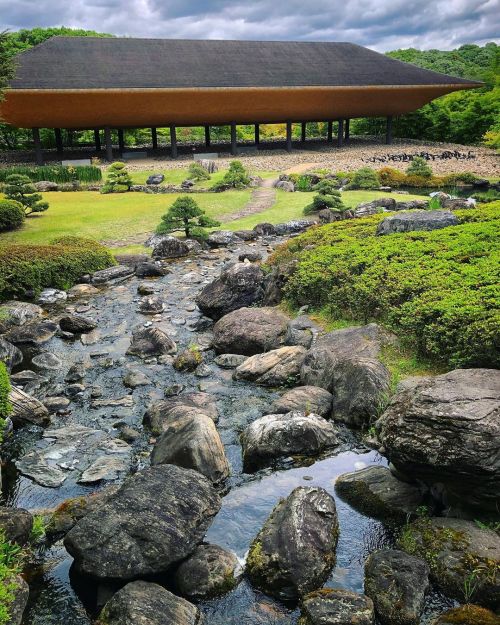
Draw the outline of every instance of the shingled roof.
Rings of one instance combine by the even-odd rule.
[[[389,58],[384,55],[352,43],[254,41],[65,37],[57,36],[18,55],[18,67],[16,77],[11,83],[11,89],[136,89],[201,88],[289,87],[415,85],[480,85],[475,82],[442,74]]]

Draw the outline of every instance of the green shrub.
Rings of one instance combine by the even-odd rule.
[[[0,445],[3,438],[3,433],[5,425],[5,420],[11,412],[11,405],[9,401],[9,394],[11,389],[9,376],[4,362],[0,361]]]
[[[10,621],[10,608],[15,598],[15,591],[17,587],[17,583],[16,576],[21,572],[23,559],[25,554],[19,546],[6,540],[5,532],[2,528],[0,531],[0,625],[7,625]]]
[[[423,178],[430,179],[433,174],[432,169],[424,158],[419,156],[415,156],[408,167],[406,171],[407,175],[412,176],[419,176]]]
[[[378,222],[385,216],[375,215],[366,219],[348,220],[312,229],[281,248],[270,259],[271,264],[290,264],[295,259],[296,268],[285,288],[286,299],[295,306],[307,304],[317,308],[328,307],[334,319],[346,318],[365,323],[374,319],[386,323],[414,346],[418,354],[453,367],[481,366],[497,368],[500,364],[500,353],[498,349],[500,338],[500,256],[498,252],[498,237],[500,233],[500,202],[482,208],[457,211],[461,225],[429,232],[411,232],[380,237],[374,236]]]
[[[118,161],[111,164],[108,169],[107,178],[105,183],[101,189],[101,193],[105,194],[110,193],[121,193],[129,191],[132,184],[132,180],[126,168],[126,164]]]
[[[210,175],[207,170],[203,167],[197,162],[193,162],[188,169],[188,174],[190,179],[197,180],[210,180]]]
[[[7,177],[4,191],[6,199],[15,201],[22,205],[26,216],[34,213],[43,212],[47,210],[50,205],[46,202],[42,201],[42,195],[38,193],[28,177],[17,174],[13,174]]]
[[[25,166],[17,166],[5,168],[0,168],[0,182],[4,182],[9,175],[18,174],[28,176],[32,182],[46,181],[50,181],[58,183],[65,183],[72,182],[76,180],[88,183],[99,182],[102,178],[102,173],[100,167],[90,166],[60,166],[53,165],[49,166],[35,166],[31,167]]]
[[[334,183],[328,180],[324,180],[314,186],[314,190],[318,190],[318,194],[314,196],[311,204],[305,206],[303,210],[304,215],[309,215],[315,212],[328,208],[336,212],[344,212],[347,208],[342,201],[340,192],[334,188]]]
[[[395,168],[385,167],[378,170],[378,174],[380,182],[382,186],[389,186],[395,188],[407,185],[406,177],[405,173],[401,172]]]
[[[355,172],[353,176],[352,180],[347,187],[353,189],[376,189],[380,187],[380,182],[376,171],[368,167],[363,167]]]
[[[25,213],[23,207],[20,203],[13,200],[0,200],[0,232],[10,231],[20,227],[23,223],[25,218]]]
[[[295,187],[296,191],[309,192],[313,190],[312,177],[306,174],[297,176],[295,183]]]
[[[471,197],[475,199],[481,203],[487,203],[495,201],[500,200],[500,192],[495,189],[490,189],[484,192],[479,192],[473,193]]]
[[[192,237],[204,239],[209,235],[204,228],[215,227],[221,224],[206,215],[204,210],[200,208],[194,199],[189,196],[179,196],[173,203],[165,215],[162,216],[162,220],[156,230],[156,234],[169,234],[176,231],[182,231],[187,238]]]
[[[249,185],[250,179],[247,171],[240,161],[235,160],[231,162],[228,170],[219,184],[213,186],[213,190],[223,189],[227,187],[241,189]]]
[[[105,247],[94,241],[75,237],[64,237],[54,241],[49,245],[34,245],[8,244],[0,245],[0,301],[14,297],[22,298],[39,292],[44,288],[50,287],[64,289],[68,288],[77,282],[84,274],[93,272],[117,264],[112,255]]]

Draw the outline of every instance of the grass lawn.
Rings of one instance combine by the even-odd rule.
[[[157,195],[138,193],[112,194],[101,195],[97,192],[81,191],[79,192],[49,192],[43,194],[44,200],[48,201],[50,206],[46,212],[26,219],[25,224],[21,229],[0,235],[0,243],[9,242],[39,244],[47,243],[58,236],[73,235],[91,238],[100,241],[120,240],[139,234],[152,232],[160,222],[161,217],[180,194],[167,194]],[[214,218],[240,210],[247,202],[251,194],[251,189],[213,194],[191,194],[209,216]]]
[[[138,171],[131,171],[130,174],[134,184],[145,184],[148,177],[156,173],[160,173],[164,175],[165,179],[162,184],[180,185],[185,180],[189,178],[188,170],[188,166],[180,169],[162,169]],[[212,174],[210,180],[203,180],[196,183],[196,187],[203,188],[208,188],[221,181],[228,169],[222,169]],[[278,174],[272,171],[254,171],[250,168],[248,168],[250,175],[258,175],[263,178],[276,178]],[[103,177],[106,178],[106,173]]]
[[[280,190],[277,190],[277,202],[271,209],[224,224],[224,228],[233,230],[250,229],[259,223],[268,222],[275,224],[289,221],[293,219],[304,218],[303,209],[307,204],[311,203],[314,192],[297,192],[291,193]],[[342,193],[342,199],[345,205],[351,207],[355,206],[362,202],[370,201],[377,198],[386,197],[391,194],[385,192],[373,191],[346,191]],[[429,199],[419,195],[408,194],[410,195],[393,195],[402,201],[414,199]]]

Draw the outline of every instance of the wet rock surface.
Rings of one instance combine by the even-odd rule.
[[[287,391],[278,399],[273,404],[271,408],[272,412],[278,413],[301,412],[308,414],[313,413],[325,418],[330,417],[333,395],[326,390],[315,386],[300,386]]]
[[[310,593],[303,599],[300,625],[373,625],[375,621],[375,615],[372,600],[366,596],[345,589],[326,589],[322,591]]]
[[[23,509],[0,506],[0,528],[4,533],[6,540],[18,543],[20,545],[24,545],[29,539],[33,524],[33,518],[29,511]]]

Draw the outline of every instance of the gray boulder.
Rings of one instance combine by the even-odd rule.
[[[153,277],[161,277],[169,273],[167,269],[162,266],[159,262],[149,261],[141,262],[136,266],[135,275],[140,278]]]
[[[283,180],[279,180],[274,183],[274,187],[278,189],[280,189],[287,192],[294,192],[295,190],[295,186],[293,182],[291,181]]]
[[[244,362],[247,357],[243,355],[237,354],[219,354],[214,360],[215,364],[224,369],[234,369]]]
[[[324,588],[317,592],[312,592],[304,597],[301,607],[301,625],[374,625],[375,619],[373,601],[368,597],[349,590],[341,589]]]
[[[43,315],[43,309],[38,305],[31,303],[12,300],[13,301],[8,301],[0,305],[0,333],[7,331],[8,328],[14,326],[21,326],[38,319]]]
[[[302,364],[304,360],[307,350],[300,346],[286,346],[268,352],[263,354],[257,354],[248,358],[240,365],[235,370],[233,376],[235,380],[242,380],[251,381],[264,386],[276,386],[291,385],[295,383],[299,377]]]
[[[15,367],[21,363],[23,359],[23,355],[20,349],[0,336],[0,361],[5,363],[6,367],[9,372]]]
[[[37,299],[37,303],[45,306],[52,305],[66,301],[68,296],[66,292],[62,290],[58,289],[49,288],[43,290],[40,294]]]
[[[419,487],[397,479],[388,468],[380,466],[370,466],[357,471],[340,475],[335,482],[335,489],[339,496],[350,504],[355,509],[368,516],[384,520],[393,519],[404,523],[408,517],[416,515],[419,508],[425,504],[425,489]]]
[[[428,209],[429,204],[428,200],[410,200],[408,201],[400,201],[396,202],[394,209],[398,211],[407,210],[412,210],[416,209],[420,210],[424,210]]]
[[[249,249],[239,254],[238,258],[239,262],[244,262],[246,259],[250,262],[257,262],[262,260],[262,253],[256,250]]]
[[[176,596],[158,584],[142,581],[136,581],[129,583],[116,593],[106,604],[101,613],[97,624],[108,625],[201,625],[203,621],[202,615],[197,607],[185,600]]]
[[[448,211],[433,210],[433,211],[420,210],[409,212],[403,212],[387,217],[380,222],[377,228],[376,235],[383,235],[414,231],[427,231],[445,228],[451,226],[459,225],[458,219],[454,214]]]
[[[234,234],[244,241],[252,241],[256,239],[257,238],[257,234],[252,230],[237,230],[239,231],[234,231]]]
[[[379,198],[371,201],[358,204],[354,210],[354,216],[359,218],[379,213],[384,211],[392,211],[396,209],[396,199],[389,197]]]
[[[158,356],[175,353],[177,349],[175,342],[164,332],[158,328],[151,327],[145,328],[141,327],[133,331],[131,343],[127,351],[127,354],[141,357]]]
[[[93,285],[105,285],[120,282],[126,279],[134,274],[134,267],[126,265],[118,265],[106,269],[95,272],[92,276],[91,281]]]
[[[225,231],[221,230],[210,233],[207,239],[207,244],[212,248],[226,247],[227,246],[233,244],[241,243],[241,239],[232,231]]]
[[[190,599],[202,600],[212,598],[227,593],[237,585],[240,566],[235,554],[216,545],[204,544],[198,546],[194,553],[180,565],[175,574],[175,582],[180,594]]]
[[[49,412],[46,407],[37,399],[18,388],[13,386],[9,393],[9,399],[12,409],[9,416],[15,427],[30,424],[41,426],[47,426],[50,422]]]
[[[142,297],[139,303],[138,310],[141,313],[147,315],[152,315],[162,313],[165,307],[163,301],[157,296],[151,295],[147,295]]]
[[[282,236],[297,233],[303,232],[310,227],[316,224],[316,221],[311,219],[297,219],[287,222],[275,225],[275,231],[278,236]]]
[[[42,370],[50,370],[54,371],[60,369],[63,364],[60,358],[54,354],[50,352],[42,352],[32,358],[32,363],[37,369]]]
[[[441,201],[441,207],[450,210],[457,210],[468,209],[472,207],[470,203],[469,203],[467,199],[459,198],[447,198]]]
[[[159,465],[142,471],[127,479],[114,496],[83,518],[69,531],[64,540],[65,547],[74,558],[78,570],[82,573],[102,579],[110,578],[128,580],[143,576],[165,572],[169,567],[190,555],[201,541],[213,518],[220,508],[220,499],[208,480],[198,472],[169,465]]]
[[[306,414],[313,413],[325,418],[331,415],[332,401],[333,397],[331,393],[321,388],[313,386],[301,386],[289,390],[283,394],[280,398],[274,401],[271,407],[271,412],[277,413],[302,412]]]
[[[213,348],[219,353],[226,353],[252,355],[275,349],[285,344],[288,330],[288,317],[277,308],[240,308],[222,317],[214,326]]]
[[[324,208],[318,212],[318,217],[321,224],[327,224],[342,220],[343,218],[343,214],[337,211],[332,210],[329,208]]]
[[[153,174],[148,177],[146,181],[147,186],[148,185],[157,185],[161,184],[164,180],[164,175],[160,173],[156,174]]]
[[[143,422],[145,426],[152,430],[153,433],[158,435],[168,427],[169,423],[181,417],[199,414],[206,415],[216,423],[219,417],[215,399],[209,394],[202,392],[192,392],[183,394],[158,401],[149,406],[143,418]]]
[[[252,543],[247,560],[247,573],[254,585],[265,592],[284,600],[295,600],[305,594],[322,586],[328,577],[336,559],[336,548],[339,531],[335,500],[321,487],[299,487],[276,505],[259,533]]]
[[[264,222],[265,223],[256,224],[258,225],[254,226],[253,230],[257,235],[258,236],[271,236],[276,234],[275,226],[272,224]]]
[[[123,379],[123,383],[125,387],[132,388],[136,388],[142,386],[147,386],[152,384],[152,383],[149,377],[141,371],[136,369],[130,369],[124,374]]]
[[[496,512],[500,493],[500,372],[492,369],[460,369],[432,378],[426,378],[408,385],[393,398],[387,410],[376,423],[378,437],[388,457],[398,470],[412,478],[421,480],[434,488],[435,495],[443,491],[445,503],[474,506]]]
[[[153,258],[166,258],[164,259],[183,257],[188,255],[190,251],[188,245],[182,240],[176,237],[169,235],[162,235],[159,239],[155,241],[152,254]]]
[[[397,550],[384,549],[371,554],[365,562],[365,594],[372,599],[377,616],[384,625],[420,625],[420,616],[424,606],[426,593],[429,588],[429,568],[424,560]]]
[[[495,610],[500,608],[500,579],[498,575],[500,564],[500,536],[492,530],[479,527],[475,522],[451,518],[434,517],[417,520],[405,527],[398,541],[399,548],[426,561],[429,566],[431,579],[446,594],[459,600],[491,608]]]
[[[205,286],[196,298],[196,302],[202,313],[211,318],[216,320],[237,309],[254,304],[262,298],[264,275],[262,269],[257,265],[249,263],[236,263],[221,273],[220,277]]]
[[[29,594],[29,586],[28,584],[21,575],[17,575],[12,581],[15,587],[12,589],[13,597],[13,601],[8,605],[9,617],[6,625],[22,625],[24,613],[28,602]]]
[[[76,334],[82,334],[87,333],[91,331],[97,327],[97,323],[90,319],[83,317],[79,315],[68,315],[61,318],[59,322],[59,325],[62,330],[66,332],[70,332]]]
[[[281,457],[296,455],[314,456],[337,445],[337,438],[335,426],[318,415],[298,412],[292,412],[285,414],[273,414],[264,416],[253,421],[243,432],[240,439],[242,446],[244,470],[248,472],[255,470]]]
[[[197,413],[168,420],[152,451],[151,460],[151,465],[166,464],[172,464],[197,471],[202,474],[215,484],[219,484],[229,476],[229,466],[224,452],[224,448],[213,420],[205,415]]]
[[[20,508],[13,508],[4,506],[0,506],[0,529],[4,534],[7,541],[14,542],[22,546],[28,542],[33,525],[33,516],[27,510]]]
[[[44,321],[28,323],[22,326],[12,328],[4,337],[6,340],[15,345],[40,345],[50,340],[56,333],[58,329],[57,324],[49,320]]]

